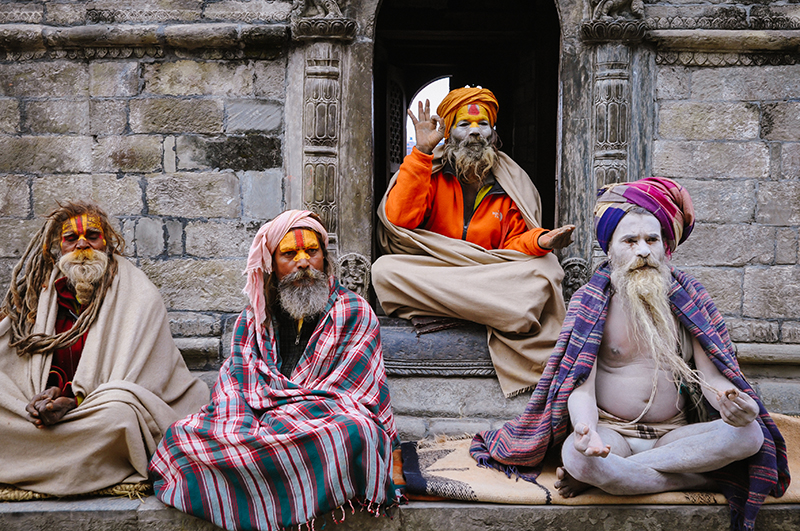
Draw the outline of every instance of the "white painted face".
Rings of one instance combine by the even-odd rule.
[[[481,105],[473,104],[469,104],[460,108],[456,114],[455,123],[452,128],[450,134],[453,139],[459,143],[472,136],[478,136],[488,141],[492,137],[493,129],[487,112]]]
[[[623,217],[614,231],[609,247],[609,256],[613,264],[622,265],[629,264],[636,258],[650,258],[661,264],[664,260],[666,255],[661,232],[661,226],[656,217],[651,214],[629,213]]]

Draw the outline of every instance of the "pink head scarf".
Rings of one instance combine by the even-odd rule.
[[[260,228],[251,245],[245,270],[243,274],[247,276],[247,282],[243,292],[248,298],[258,323],[262,323],[266,318],[266,304],[264,280],[265,275],[269,275],[272,270],[272,255],[282,239],[292,228],[309,228],[319,233],[326,249],[328,245],[328,233],[321,223],[312,217],[313,213],[307,210],[289,210],[282,213],[271,221],[266,223]]]

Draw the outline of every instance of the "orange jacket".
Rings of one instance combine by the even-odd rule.
[[[421,228],[456,239],[462,239],[476,244],[486,249],[509,249],[540,257],[550,251],[538,247],[538,238],[547,229],[537,228],[529,230],[517,206],[498,183],[494,182],[488,192],[481,190],[476,201],[477,205],[473,212],[465,212],[462,188],[456,176],[445,170],[432,174],[433,155],[424,154],[415,147],[401,165],[395,185],[389,192],[386,203],[386,216],[391,223],[411,230]]]

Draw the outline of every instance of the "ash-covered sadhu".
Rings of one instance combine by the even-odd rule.
[[[417,144],[393,178],[378,211],[380,244],[386,254],[373,263],[373,284],[383,309],[389,314],[404,318],[423,316],[458,318],[488,326],[488,346],[501,388],[507,397],[532,390],[558,337],[565,310],[561,289],[563,271],[551,251],[569,245],[574,226],[569,225],[550,231],[541,227],[541,201],[537,190],[523,169],[498,149],[499,140],[494,129],[500,104],[489,89],[467,87],[451,90],[431,117],[429,101],[419,105],[419,116],[408,111],[415,125]],[[435,147],[444,138],[444,146]]]
[[[148,479],[148,460],[167,427],[177,419],[198,410],[208,399],[208,387],[190,374],[171,337],[167,313],[158,290],[145,275],[121,255],[124,243],[100,207],[92,203],[68,202],[54,211],[31,241],[13,272],[11,285],[3,302],[0,324],[0,426],[0,482],[44,494],[67,495],[87,493],[122,483],[138,483]]]
[[[524,479],[535,480],[547,449],[562,443],[563,466],[557,470],[559,494],[566,497],[576,496],[592,485],[612,494],[642,494],[668,491],[720,489],[729,501],[733,529],[753,529],[756,515],[767,494],[781,497],[790,483],[785,442],[762,403],[741,372],[724,321],[706,290],[697,280],[669,265],[669,256],[692,231],[695,213],[688,192],[673,180],[649,177],[635,182],[610,185],[600,191],[595,212],[597,239],[610,258],[572,298],[556,348],[524,414],[499,429],[477,434],[470,452],[480,464],[508,471],[517,470]]]
[[[157,498],[168,504],[227,529],[277,530],[306,523],[349,502],[377,514],[397,497],[391,475],[393,447],[399,446],[383,364],[377,316],[363,298],[341,286],[332,274],[327,255],[327,231],[310,211],[289,210],[263,226],[254,239],[248,256],[246,293],[250,303],[240,315],[234,327],[230,357],[225,361],[213,390],[211,404],[195,414],[172,425],[151,464]]]

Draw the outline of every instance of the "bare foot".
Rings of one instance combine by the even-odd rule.
[[[591,487],[591,485],[579,481],[574,478],[562,467],[557,467],[556,472],[557,480],[554,484],[560,495],[565,498],[575,497],[587,489]]]

